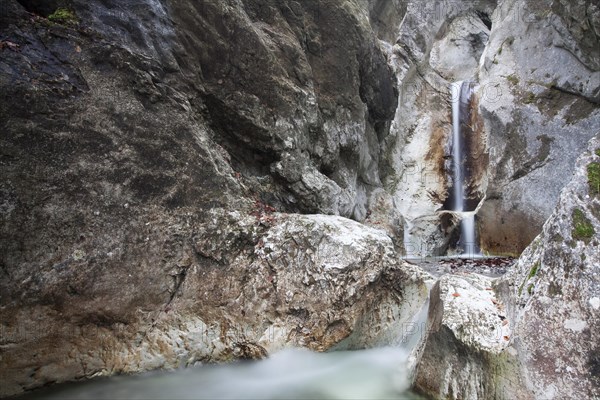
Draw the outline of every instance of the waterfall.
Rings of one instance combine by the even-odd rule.
[[[462,127],[468,122],[469,114],[469,104],[473,91],[473,85],[467,81],[460,81],[451,85],[452,89],[452,111],[453,139],[452,146],[453,168],[453,203],[452,210],[461,217],[459,246],[463,255],[474,255],[479,253],[479,247],[476,241],[474,212],[469,212],[465,210],[465,183],[468,159],[468,153],[463,138],[463,131]]]

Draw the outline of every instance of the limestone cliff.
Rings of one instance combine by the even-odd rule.
[[[418,273],[398,263],[389,237],[344,219],[297,219],[273,211],[338,214],[360,220],[366,217],[369,198],[381,185],[378,168],[381,141],[386,137],[398,102],[395,78],[369,22],[368,10],[353,1],[161,1],[5,0],[0,7],[0,79],[1,219],[0,231],[1,395],[13,394],[50,383],[86,377],[264,355],[267,350],[298,344],[323,351],[359,330],[365,338],[374,333],[358,325],[365,311],[382,307],[381,321],[400,320],[413,312],[405,301],[415,295],[414,308],[427,296]],[[348,247],[331,266],[333,248]],[[380,326],[377,316],[369,326]]]
[[[386,146],[382,172],[386,189],[393,198],[392,204],[399,215],[409,253],[428,255],[445,254],[457,241],[457,219],[447,212],[450,189],[452,185],[450,84],[460,80],[472,80],[479,85],[472,105],[471,138],[467,210],[475,210],[480,205],[477,221],[482,250],[494,254],[519,254],[536,236],[558,200],[559,192],[569,179],[575,161],[591,137],[600,130],[600,72],[597,47],[600,29],[600,10],[594,1],[530,1],[511,0],[507,1],[431,2],[408,2],[405,14],[398,24],[397,39],[388,46],[399,83],[399,104]]]
[[[64,380],[213,361],[259,357],[285,346],[299,345],[321,350],[353,343],[362,346],[385,342],[394,328],[415,313],[425,299],[424,272],[397,259],[410,245],[414,254],[444,254],[457,243],[458,216],[447,211],[452,182],[450,83],[472,79],[479,87],[470,104],[468,208],[477,211],[482,249],[494,253],[521,253],[542,230],[589,139],[600,131],[600,60],[596,45],[600,36],[600,10],[594,0],[495,1],[295,0],[2,0],[0,12],[0,395],[8,395]],[[581,213],[563,201],[543,232],[547,253],[529,248],[510,280],[527,281],[518,293],[506,294],[512,320],[523,322],[521,304],[534,310],[531,322],[546,314],[526,272],[534,258],[572,277],[572,271],[584,271],[594,257],[597,238],[581,241],[570,233],[569,221],[588,221],[598,233],[592,199],[578,197]],[[555,286],[543,283],[561,311],[547,309],[552,322],[562,318],[565,305],[578,302],[567,328],[593,338],[584,300],[558,297]],[[530,342],[522,341],[524,378],[544,382],[543,363]],[[583,354],[570,374],[576,379],[596,366],[591,349],[576,341],[574,349]],[[447,287],[440,283],[437,304],[447,307]],[[524,322],[510,327],[526,336],[534,329]],[[576,264],[566,242],[588,258]],[[574,384],[567,380],[551,390],[561,394]],[[560,288],[575,287],[582,277],[566,279]],[[527,393],[542,393],[537,385],[524,380]],[[552,238],[548,225],[561,234]]]
[[[588,150],[579,158],[571,181],[561,193],[559,202],[540,234],[526,250],[511,271],[495,282],[474,274],[444,276],[432,290],[428,326],[428,335],[414,385],[418,390],[435,398],[498,399],[533,399],[596,398],[600,396],[599,366],[600,294],[600,136],[589,142]]]

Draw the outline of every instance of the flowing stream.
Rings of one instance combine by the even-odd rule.
[[[357,351],[336,351],[325,353],[317,353],[304,349],[289,349],[281,351],[264,360],[220,365],[210,365],[187,368],[169,372],[155,372],[131,376],[118,376],[98,378],[83,382],[59,385],[22,396],[27,399],[96,400],[129,399],[226,399],[230,400],[245,399],[381,399],[416,400],[422,398],[410,391],[415,359],[413,352],[424,336],[429,300],[413,318],[411,322],[403,325],[402,331],[397,333],[396,345]]]
[[[67,384],[35,393],[25,397],[33,399],[91,399],[291,399],[420,399],[410,392],[407,365],[408,353],[405,349],[388,347],[357,351],[343,351],[327,353],[316,353],[301,349],[284,350],[262,361],[237,363],[227,365],[194,367],[171,372],[150,373],[137,376],[119,376],[107,378],[100,378],[87,382]]]
[[[461,216],[459,246],[463,255],[476,255],[480,252],[475,233],[475,217],[474,212],[469,212],[465,210],[465,190],[464,185],[466,176],[466,166],[468,162],[468,157],[463,140],[462,126],[467,123],[469,102],[473,93],[473,86],[471,82],[465,81],[460,81],[451,85],[452,89],[452,108],[453,140],[452,144],[453,154],[453,199],[454,197],[453,211]]]

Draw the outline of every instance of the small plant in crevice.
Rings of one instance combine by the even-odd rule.
[[[588,181],[589,187],[589,191],[591,195],[600,195],[600,163],[596,162],[588,164],[587,169]],[[600,151],[600,150],[596,150],[596,154]]]
[[[47,19],[52,22],[63,25],[73,25],[77,23],[77,18],[74,12],[65,8],[59,8],[49,15],[48,15]]]
[[[537,273],[541,263],[538,261],[531,269],[529,274],[528,279],[530,279],[534,277]]]
[[[535,103],[536,99],[536,97],[534,93],[532,92],[528,92],[524,98],[523,101],[524,104],[530,104]]]
[[[515,85],[515,86],[519,84],[519,78],[514,74],[510,74],[512,75],[506,76],[506,78],[511,84]]]
[[[519,296],[523,295],[522,294],[523,289],[528,281],[535,277],[541,265],[541,261],[537,261],[531,268],[528,275],[523,281],[519,288],[518,293]],[[527,290],[528,294],[532,295],[534,284],[532,283],[528,286]]]
[[[583,241],[588,244],[595,233],[595,231],[593,226],[580,209],[574,209],[572,215],[573,227],[572,231],[572,235],[573,239]]]

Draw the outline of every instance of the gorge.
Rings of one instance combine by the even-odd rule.
[[[600,397],[600,233],[600,6],[593,0],[477,0],[463,1],[363,0],[2,0],[0,10],[0,396],[60,397],[69,391],[73,397],[112,397],[120,390],[146,388],[145,396],[195,398],[228,397],[377,398],[555,399]]]

